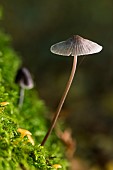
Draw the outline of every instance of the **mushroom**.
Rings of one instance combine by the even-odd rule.
[[[10,102],[0,102],[0,106],[3,107],[10,104],[8,103]]]
[[[27,89],[32,89],[34,86],[34,84],[30,73],[27,68],[23,67],[24,68],[20,68],[17,72],[17,74],[15,80],[16,83],[19,84],[20,88],[20,93],[19,102],[18,103],[19,107],[22,107],[23,102],[24,98],[24,90]]]
[[[51,166],[53,167],[53,168],[57,170],[58,169],[63,167],[59,164],[55,164]]]
[[[17,132],[21,133],[21,137],[24,138],[26,136],[31,136],[33,134],[31,132],[25,129],[19,128],[18,127]]]
[[[19,128],[18,127],[17,132],[21,133],[21,138],[24,138],[26,135],[28,139],[28,143],[29,142],[33,145],[34,145],[34,141],[31,136],[33,134],[31,132],[25,129]]]
[[[73,80],[76,69],[77,61],[77,56],[86,55],[97,53],[101,51],[102,50],[102,46],[98,45],[98,44],[87,39],[85,39],[78,35],[74,35],[74,36],[70,38],[65,41],[60,42],[53,45],[52,45],[50,49],[52,53],[59,54],[57,55],[70,56],[74,56],[73,64],[71,73],[67,84],[64,92],[62,96],[58,106],[56,112],[54,116],[50,127],[41,144],[42,145],[44,145],[47,139],[51,133],[55,125],[58,118],[63,105],[69,90]]]

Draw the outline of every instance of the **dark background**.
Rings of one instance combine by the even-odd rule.
[[[79,57],[78,63],[82,62],[77,68],[76,75],[67,99],[64,105],[62,114],[66,117],[67,124],[72,128],[74,138],[77,140],[77,150],[76,155],[80,157],[88,160],[91,164],[98,165],[104,170],[107,163],[113,161],[113,0],[97,0],[93,1],[89,0],[37,0],[21,0],[17,1],[13,0],[0,0],[0,3],[3,8],[3,18],[1,22],[1,25],[4,31],[11,35],[12,39],[12,45],[17,52],[21,57],[23,61],[23,65],[29,68],[34,77],[37,90],[39,95],[44,101],[50,110],[54,112],[67,82],[71,68],[73,57],[64,57],[55,55],[50,52],[50,46],[55,43],[65,40],[75,34],[77,34],[94,41],[103,46],[103,49],[101,53],[83,57]]]

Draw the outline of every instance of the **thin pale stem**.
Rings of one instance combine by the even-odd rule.
[[[21,108],[23,104],[24,98],[24,93],[25,89],[21,88],[20,87],[20,92],[19,101],[18,106],[19,104],[19,108]]]
[[[76,69],[77,61],[77,56],[74,56],[73,65],[71,73],[67,84],[65,90],[61,99],[57,108],[56,113],[53,119],[50,127],[41,144],[41,146],[44,146],[45,143],[52,131],[55,126],[55,125],[60,113],[65,100],[69,90],[73,80]]]

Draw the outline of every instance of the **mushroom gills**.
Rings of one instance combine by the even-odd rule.
[[[98,44],[87,39],[82,38],[81,36],[75,35],[74,36],[70,38],[65,41],[60,42],[53,45],[52,45],[50,50],[52,51],[50,52],[57,54],[65,56],[69,56],[69,55],[73,56],[77,55],[78,56],[92,54],[100,52],[102,50],[102,46],[98,45]]]

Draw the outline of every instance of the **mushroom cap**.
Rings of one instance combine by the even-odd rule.
[[[67,56],[71,56],[69,55],[73,56],[78,55],[76,56],[87,55],[97,53],[101,51],[102,50],[102,46],[101,46],[94,42],[87,39],[85,39],[78,35],[74,35],[74,36],[70,38],[65,41],[60,42],[53,45],[52,45],[50,49],[52,53],[54,53],[60,55]]]
[[[32,89],[34,86],[34,84],[30,73],[27,68],[23,67],[24,68],[20,68],[17,72],[16,79],[15,77],[15,82],[19,84],[20,86],[21,87],[27,89]]]
[[[27,135],[31,135],[33,134],[29,131],[25,129],[19,128],[18,127],[17,131],[22,134],[23,137]]]

